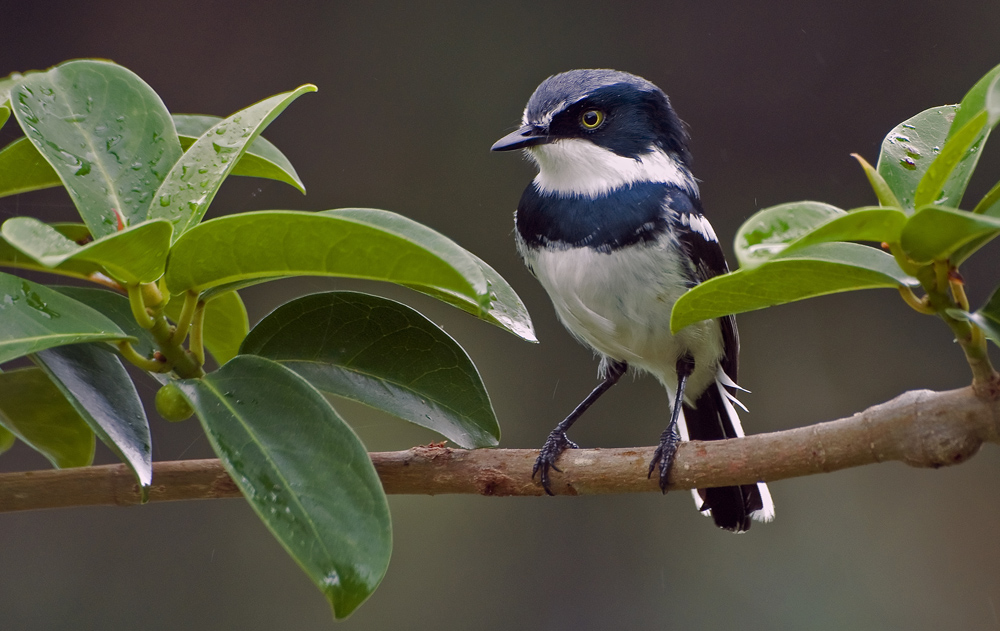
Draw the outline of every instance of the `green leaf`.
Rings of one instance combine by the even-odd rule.
[[[855,153],[850,155],[852,155],[859,163],[863,169],[868,180],[881,206],[889,208],[903,208],[891,188],[879,172],[859,154]]]
[[[0,197],[49,188],[63,185],[58,175],[27,137],[22,137],[15,140],[0,151]],[[305,194],[305,188],[288,159],[271,143],[259,136],[233,168],[232,175],[272,179],[288,183]],[[173,119],[177,127],[181,149],[186,150],[207,130],[222,119],[214,116],[188,115],[174,114]]]
[[[239,352],[273,359],[292,369],[321,391],[355,400],[438,432],[462,447],[470,448],[497,446],[500,432],[487,392],[474,365],[460,345],[439,327],[410,307],[381,297],[355,292],[339,291],[304,296],[281,306],[261,321],[246,339]]]
[[[983,214],[991,216],[1000,216],[1000,181],[990,189],[990,190],[979,202],[972,212],[975,214]]]
[[[17,438],[14,434],[1,425],[0,426],[0,455],[12,448],[16,442]]]
[[[986,125],[989,119],[987,111],[981,111],[957,132],[951,135],[918,184],[914,196],[914,206],[919,207],[933,203],[948,204],[954,206],[958,206],[978,158],[978,152],[990,130]],[[961,176],[956,180],[952,176],[964,161],[966,167],[957,173]]]
[[[971,242],[976,242],[978,248],[1000,233],[1000,218],[970,213],[962,210],[937,206],[925,206],[910,218],[902,230],[900,245],[909,258],[918,263],[927,263],[948,260],[955,253]],[[973,253],[966,249],[962,252],[965,257]],[[952,260],[956,264],[961,262]]]
[[[123,283],[134,284],[154,281],[163,275],[173,226],[164,220],[148,221],[105,236],[81,246],[52,227],[32,217],[14,217],[3,223],[2,234],[7,242],[48,268],[56,267],[67,261],[84,261],[101,266],[109,276]]]
[[[843,210],[825,203],[810,201],[801,201],[782,204],[760,210],[749,218],[739,229],[735,238],[734,249],[740,266],[745,268],[754,267],[770,259],[783,250],[792,242],[828,221],[846,214]]]
[[[877,170],[893,192],[904,210],[911,211],[915,208],[914,197],[919,182],[943,147],[956,112],[957,106],[948,105],[928,109],[896,126],[883,140],[877,166]]]
[[[148,422],[136,389],[127,372],[116,355],[93,344],[74,344],[45,350],[32,355],[32,359],[48,376],[66,399],[96,434],[134,473],[145,497],[152,478],[152,452]]]
[[[121,339],[129,337],[115,323],[91,308],[42,285],[0,272],[0,321],[4,322],[0,330],[0,363],[48,348],[81,342]]]
[[[291,163],[278,148],[261,136],[258,136],[232,170],[231,175],[264,178],[285,182],[305,194],[305,188]],[[182,147],[185,151],[203,134],[224,119],[215,116],[175,114],[173,116]]]
[[[249,331],[249,321],[245,306],[235,290],[212,296],[205,306],[205,315],[203,340],[205,345],[220,366],[233,358],[239,351],[240,346]],[[183,304],[183,296],[176,296],[168,303],[165,313],[176,322],[179,318]]]
[[[710,279],[683,294],[674,305],[671,318],[671,331],[676,332],[690,324],[703,320],[755,310],[817,296],[853,290],[904,285],[914,285],[918,282],[901,271],[893,257],[875,248],[851,243],[820,243],[774,259],[753,268],[742,269]]]
[[[4,126],[10,115],[9,103],[6,98],[2,98],[0,95],[0,100],[4,101],[0,106],[0,130]]]
[[[182,236],[173,246],[165,280],[173,294],[189,290],[204,291],[207,296],[277,278],[301,275],[326,275],[387,281],[404,285],[442,299],[515,333],[533,339],[531,324],[523,305],[505,281],[491,268],[446,237],[416,222],[390,212],[370,209],[342,209],[315,213],[296,211],[260,211],[228,216],[205,222]]]
[[[893,243],[899,240],[901,231],[908,218],[902,211],[893,208],[870,207],[851,209],[847,214],[831,218],[800,237],[788,245],[780,256],[785,257],[791,253],[802,248],[820,243],[839,241],[865,241]]]
[[[319,392],[292,371],[275,362],[260,357],[240,355],[203,379],[181,381],[177,383],[199,416],[214,450],[259,517],[325,595],[338,619],[347,616],[369,596],[385,574],[391,549],[391,527],[387,502],[379,480],[364,446]]]
[[[1000,65],[997,65],[982,77],[966,94],[957,108],[953,125],[948,135],[949,139],[954,135],[981,112],[987,110],[991,112],[989,125],[993,127],[1000,119],[1000,111],[998,111],[996,99],[1000,94],[1000,87],[997,82],[1000,77]]]
[[[28,138],[22,136],[9,144],[0,151],[0,197],[4,197],[17,194],[59,186],[62,182],[57,174]]]
[[[104,273],[103,268],[96,264],[81,260],[68,260],[54,268],[49,268],[15,248],[4,239],[0,230],[0,266],[5,266],[32,270],[81,278],[86,278],[95,273]],[[50,224],[54,229],[67,238],[77,243],[86,243],[90,238],[89,232],[83,224],[72,223],[64,224]]]
[[[92,463],[95,451],[95,437],[93,431],[48,377],[39,368],[27,368],[0,374],[0,425],[48,459],[57,468],[88,466]]]
[[[954,316],[959,315],[969,320],[979,326],[990,340],[995,344],[1000,345],[1000,286],[993,293],[988,301],[982,308],[971,314],[965,314],[964,312],[952,314]]]
[[[128,226],[146,219],[150,204],[167,173],[182,154],[171,117],[157,94],[134,73],[114,63],[81,59],[57,66],[46,72],[27,75],[10,92],[14,113],[29,139],[55,170],[94,237],[99,238],[116,232],[118,224],[116,211],[122,213]]]
[[[53,289],[95,310],[113,322],[132,339],[131,344],[134,350],[143,357],[150,358],[157,347],[154,339],[148,330],[141,327],[135,320],[127,297],[121,294],[104,289],[84,287],[54,286]]]
[[[304,93],[316,91],[315,86],[306,84],[293,91],[274,96],[249,107],[212,126],[186,151],[173,167],[156,194],[156,198],[149,210],[149,218],[164,218],[174,223],[175,239],[200,222],[224,180],[264,128],[293,101]]]
[[[954,121],[949,128],[944,146],[918,184],[914,198],[915,208],[932,203],[959,208],[965,190],[978,162],[980,154],[991,131],[1000,119],[1000,65],[985,75],[966,95],[956,110]]]

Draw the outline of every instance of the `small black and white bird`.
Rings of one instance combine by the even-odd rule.
[[[521,127],[493,144],[492,151],[523,149],[540,171],[523,193],[515,215],[517,249],[531,273],[539,280],[553,302],[558,318],[572,335],[599,354],[602,382],[549,435],[533,468],[547,493],[552,494],[550,473],[564,449],[578,447],[565,434],[578,417],[631,367],[652,374],[664,385],[673,402],[670,420],[648,469],[650,475],[658,469],[660,487],[665,491],[678,442],[682,440],[717,440],[744,435],[735,408],[739,342],[733,316],[696,323],[672,335],[669,324],[673,302],[690,287],[729,270],[711,223],[703,216],[697,183],[691,173],[688,134],[663,91],[650,82],[632,74],[610,70],[573,70],[549,77],[536,88],[524,111]],[[767,521],[774,517],[773,503],[765,483],[694,490],[696,505],[722,528],[737,532],[748,530],[752,518]]]

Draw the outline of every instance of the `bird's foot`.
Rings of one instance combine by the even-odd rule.
[[[650,463],[647,477],[651,477],[658,464],[659,472],[659,487],[664,494],[667,490],[669,473],[674,461],[678,446],[681,441],[680,437],[674,427],[669,427],[661,435],[659,444]]]
[[[550,486],[550,481],[549,470],[562,471],[554,464],[562,452],[568,448],[578,449],[578,445],[567,438],[566,432],[557,428],[552,431],[541,449],[532,469],[532,479],[540,472],[540,482],[547,495],[553,496]]]

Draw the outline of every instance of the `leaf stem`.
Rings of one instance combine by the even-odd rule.
[[[205,361],[205,354],[203,340],[203,330],[206,302],[198,299],[193,319],[193,323],[191,329],[189,347],[190,351],[194,356],[199,365],[204,365]],[[185,307],[188,305],[186,301]]]
[[[128,340],[121,340],[117,342],[117,347],[121,355],[131,363],[144,370],[151,372],[161,373],[169,371],[171,367],[167,362],[147,358],[139,354],[132,346]]]
[[[180,315],[176,325],[176,329],[171,340],[172,344],[179,345],[185,340],[189,332],[198,304],[198,293],[190,290],[184,294],[184,304]]]
[[[145,329],[153,329],[156,323],[156,319],[147,311],[141,286],[136,284],[130,284],[126,286],[130,305],[133,316],[138,324]]]
[[[927,315],[936,315],[937,312],[929,305],[926,297],[920,298],[916,296],[911,287],[904,285],[899,285],[898,289],[901,296],[908,305],[919,313]]]

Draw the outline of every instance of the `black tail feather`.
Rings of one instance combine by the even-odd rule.
[[[748,530],[751,524],[751,513],[763,507],[763,499],[757,484],[701,489],[697,490],[704,502],[704,509],[711,509],[711,514],[717,526],[730,531],[741,532]],[[696,408],[684,404],[684,415],[690,440],[710,441],[738,437],[736,427],[728,412],[731,406],[727,406],[723,400],[720,388],[713,384],[696,400]]]

